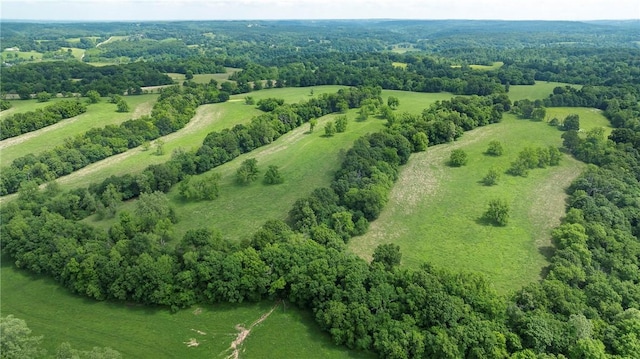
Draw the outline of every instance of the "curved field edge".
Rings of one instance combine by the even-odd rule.
[[[526,283],[537,280],[548,263],[546,256],[550,251],[550,230],[557,225],[565,209],[565,190],[586,166],[567,155],[563,156],[560,166],[531,170],[527,178],[503,174],[523,147],[560,147],[562,143],[560,131],[544,123],[516,119],[513,115],[506,115],[503,122],[466,132],[457,142],[427,148],[426,152],[415,154],[401,171],[400,176],[390,195],[389,203],[365,235],[351,239],[349,249],[366,259],[370,259],[376,246],[385,243],[395,243],[401,247],[403,265],[415,267],[426,261],[449,269],[481,272],[488,276],[502,294],[521,287]],[[489,201],[495,198],[505,199],[511,206],[511,217],[507,227],[496,227],[485,224],[481,219]],[[469,164],[460,168],[449,167],[446,163],[452,150],[459,148],[469,154]],[[502,175],[497,186],[487,187],[479,183],[490,167],[498,168]],[[491,157],[483,154],[491,140],[502,141],[506,154],[500,157]],[[589,109],[571,109],[580,112]]]
[[[62,342],[69,342],[74,348],[89,350],[94,347],[110,347],[121,352],[124,358],[213,358],[222,358],[238,332],[235,325],[249,326],[275,305],[270,302],[197,306],[171,314],[167,309],[143,306],[131,303],[99,302],[71,294],[51,279],[33,275],[15,268],[8,257],[2,256],[0,273],[2,284],[1,298],[3,315],[11,314],[26,321],[34,336],[43,335],[42,345],[51,355]],[[355,353],[333,344],[329,335],[319,329],[311,314],[281,302],[271,316],[255,327],[241,348],[243,358],[287,357],[322,358],[371,358],[365,353]],[[193,340],[198,344],[189,347]]]

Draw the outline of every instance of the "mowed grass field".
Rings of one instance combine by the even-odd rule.
[[[100,103],[88,105],[86,112],[73,118],[63,120],[53,125],[15,137],[0,141],[0,157],[3,166],[9,164],[16,158],[24,156],[30,153],[36,154],[62,144],[66,138],[82,134],[95,127],[103,127],[107,125],[116,125],[132,118],[137,118],[150,113],[158,95],[142,95],[138,96],[128,96],[124,97],[131,109],[129,113],[116,113],[116,105],[109,103],[107,98],[102,98]],[[17,109],[8,109],[13,113],[30,111],[47,106],[32,100],[23,101],[17,100],[12,102]],[[58,101],[63,100],[58,98],[51,101]]]
[[[553,89],[557,87],[563,87],[569,84],[564,83],[552,82],[547,82],[539,81],[534,85],[511,85],[509,91],[508,95],[511,100],[514,101],[525,99],[533,100],[546,98],[553,93]],[[569,85],[569,86],[576,88],[581,88],[581,85]]]
[[[247,328],[276,305],[278,306],[267,319],[255,326],[241,348],[241,358],[283,358],[287,357],[312,358],[369,358],[365,353],[354,353],[333,344],[328,334],[320,331],[310,314],[284,303],[263,302],[259,303],[208,305],[194,307],[171,313],[167,309],[140,306],[130,303],[99,302],[74,295],[50,279],[32,275],[13,266],[9,258],[2,257],[1,271],[2,289],[0,295],[3,316],[11,314],[26,321],[33,335],[43,335],[42,345],[51,356],[62,342],[69,342],[74,348],[88,350],[94,347],[110,347],[121,352],[124,358],[223,358],[232,353],[228,349],[238,332],[235,326],[239,324]],[[199,345],[190,348],[186,345],[194,338]]]

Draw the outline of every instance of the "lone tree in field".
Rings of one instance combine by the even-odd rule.
[[[317,125],[317,119],[313,119],[309,120],[309,127],[310,125],[309,133],[312,133]]]
[[[483,217],[488,221],[496,225],[501,226],[505,226],[508,222],[510,209],[508,204],[503,200],[498,199],[494,199],[489,202],[488,208]]]
[[[466,152],[460,149],[452,150],[449,161],[449,165],[455,167],[460,167],[466,165],[468,161],[468,156]]]
[[[130,108],[128,104],[123,98],[119,99],[116,105],[117,105],[117,112],[123,113],[125,112],[129,112],[130,110]]]
[[[503,147],[500,141],[491,141],[489,144],[485,154],[493,156],[499,156],[503,155],[504,151]]]
[[[343,115],[342,116],[338,116],[335,121],[335,126],[336,132],[341,133],[346,131],[348,120],[347,116]]]
[[[278,167],[274,165],[270,165],[267,170],[265,174],[263,182],[266,184],[280,184],[284,182],[284,179],[279,171]]]
[[[482,180],[483,184],[487,186],[491,186],[496,185],[498,181],[500,178],[500,174],[498,170],[494,168],[491,168]]]
[[[333,121],[329,121],[325,126],[325,136],[327,137],[331,137],[336,133],[336,129],[335,125]]]
[[[251,158],[242,162],[242,163],[236,172],[236,182],[239,184],[245,185],[255,181],[258,177],[258,172],[257,161],[255,158]]]

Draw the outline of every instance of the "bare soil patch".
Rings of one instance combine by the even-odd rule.
[[[261,323],[269,317],[278,306],[279,306],[280,302],[277,302],[269,311],[263,314],[260,318],[255,321],[246,329],[242,324],[237,324],[235,327],[239,332],[236,337],[227,350],[232,352],[224,359],[239,359],[240,349],[243,343],[247,338],[250,334],[253,328],[257,325]]]

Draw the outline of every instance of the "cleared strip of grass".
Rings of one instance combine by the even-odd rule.
[[[128,96],[124,97],[132,110],[127,113],[116,113],[116,105],[109,103],[105,97],[100,103],[89,105],[85,113],[70,119],[63,120],[56,124],[42,129],[4,140],[0,142],[0,154],[3,165],[8,165],[15,159],[31,153],[36,154],[62,144],[66,138],[82,134],[94,127],[103,127],[110,124],[118,124],[132,118],[136,118],[149,113],[158,96],[159,95],[142,95],[138,96]]]
[[[475,70],[486,71],[498,69],[504,65],[505,64],[501,61],[497,62],[493,62],[493,64],[491,65],[480,65],[474,64],[470,65],[471,68]]]
[[[403,255],[402,266],[414,267],[426,261],[449,269],[477,271],[486,274],[500,292],[505,293],[537,279],[547,264],[545,256],[550,247],[550,232],[564,213],[564,190],[585,166],[568,156],[564,157],[560,166],[532,170],[527,178],[515,177],[503,173],[524,147],[560,146],[562,132],[541,122],[521,120],[507,114],[502,123],[476,129],[467,133],[457,142],[431,147],[425,152],[413,155],[392,191],[389,203],[365,236],[353,238],[349,244],[350,250],[369,260],[377,244],[394,243],[400,245]],[[489,201],[495,198],[505,199],[511,206],[511,218],[507,227],[496,227],[485,224],[481,219]],[[452,168],[446,165],[450,152],[456,148],[464,149],[469,155],[469,164],[460,168]],[[503,174],[498,186],[486,187],[479,182],[491,167],[498,168]],[[491,140],[500,140],[505,149],[505,156],[491,157],[483,154]],[[591,121],[585,118],[583,126],[588,127]]]
[[[51,355],[62,342],[69,342],[74,348],[89,350],[94,347],[110,347],[121,352],[125,358],[222,358],[231,353],[226,351],[237,334],[236,324],[247,326],[273,307],[274,303],[265,302],[232,305],[226,304],[197,306],[172,314],[166,309],[115,302],[98,302],[71,294],[52,280],[31,274],[13,267],[9,258],[3,256],[0,274],[2,282],[0,297],[2,304],[2,317],[11,314],[26,321],[34,335],[44,335],[42,345]],[[364,354],[350,352],[345,347],[335,347],[327,333],[321,332],[309,314],[288,305],[281,304],[264,322],[256,326],[244,343],[241,352],[242,358],[281,358],[290,357],[313,358],[366,358]],[[195,347],[186,346],[194,338],[199,345]]]
[[[513,101],[525,99],[533,100],[546,98],[553,93],[553,89],[557,87],[563,87],[568,85],[577,88],[581,88],[581,85],[573,85],[564,83],[554,82],[545,82],[539,81],[532,85],[511,85],[508,94],[509,98]]]
[[[547,108],[547,119],[557,118],[561,121],[570,114],[577,114],[580,119],[580,131],[586,131],[600,127],[605,129],[605,136],[608,136],[612,130],[610,123],[604,116],[601,110],[593,108],[575,107],[556,107],[552,108]]]
[[[65,98],[61,98],[55,97],[46,102],[39,102],[35,99],[25,100],[10,100],[12,107],[6,110],[0,112],[0,120],[2,120],[8,116],[18,113],[22,113],[36,110],[36,109],[45,107],[59,101],[65,100]]]

